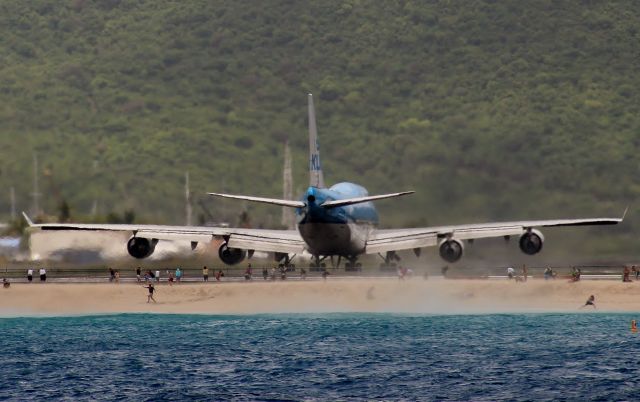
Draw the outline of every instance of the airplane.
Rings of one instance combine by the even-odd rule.
[[[403,250],[412,250],[418,258],[424,247],[437,247],[440,257],[448,263],[454,263],[462,258],[464,251],[464,241],[470,242],[482,238],[518,236],[518,246],[524,254],[533,255],[541,252],[545,238],[538,228],[549,227],[597,225],[614,225],[623,221],[626,211],[621,218],[598,218],[539,220],[396,229],[377,229],[379,219],[373,201],[410,195],[415,191],[406,191],[370,196],[364,187],[350,182],[341,182],[326,188],[321,165],[313,95],[308,94],[308,116],[310,185],[299,200],[289,200],[219,193],[207,193],[212,196],[295,208],[297,220],[297,230],[282,230],[206,227],[118,224],[47,223],[35,224],[23,213],[31,230],[54,231],[68,230],[77,231],[110,231],[127,232],[131,234],[126,245],[128,253],[134,258],[141,259],[151,256],[160,240],[179,240],[190,241],[193,250],[202,242],[221,241],[218,251],[219,258],[227,265],[235,265],[252,256],[255,251],[273,253],[276,261],[288,264],[293,257],[304,252],[312,256],[311,265],[317,267],[328,257],[338,257],[338,267],[342,258],[346,258],[345,268],[359,268],[358,257],[367,254],[377,254],[384,260],[383,266],[390,266],[401,259],[397,253]]]

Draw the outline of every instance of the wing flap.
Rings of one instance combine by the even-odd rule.
[[[162,240],[183,241],[198,242],[203,243],[207,243],[213,240],[214,236],[213,234],[189,233],[180,232],[176,232],[158,231],[160,232],[152,231],[141,230],[136,233],[136,236],[145,238]]]
[[[401,250],[435,246],[438,242],[438,236],[436,232],[410,233],[404,233],[401,231],[397,232],[386,232],[384,236],[371,238],[366,244],[365,252],[368,254],[384,253],[384,252]]]
[[[260,236],[240,234],[232,234],[228,242],[229,247],[259,251],[272,252],[301,253],[304,251],[305,247],[303,240],[301,238],[298,240],[275,237]]]

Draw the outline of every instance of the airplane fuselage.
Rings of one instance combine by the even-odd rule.
[[[323,188],[309,187],[302,199],[308,207],[297,209],[298,229],[310,253],[317,256],[326,256],[337,255],[352,258],[364,252],[367,240],[370,234],[378,226],[378,214],[372,202],[367,202],[331,208],[321,207],[322,202],[351,198],[368,196],[368,192],[364,187],[351,183],[343,182],[335,185],[328,189]]]

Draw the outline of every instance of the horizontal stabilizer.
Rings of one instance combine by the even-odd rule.
[[[382,199],[397,197],[414,193],[414,191],[406,191],[404,192],[394,193],[381,195],[360,197],[354,198],[327,201],[320,205],[325,208],[332,208],[349,205],[367,202]]]
[[[307,205],[304,202],[300,201],[287,200],[258,197],[239,195],[235,195],[219,193],[207,193],[210,195],[225,198],[235,199],[269,204],[282,206],[294,208],[303,208]]]

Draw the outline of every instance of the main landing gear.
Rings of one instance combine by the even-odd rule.
[[[348,262],[345,263],[345,271],[361,271],[362,269],[362,264],[358,262],[356,257],[351,257]]]
[[[288,272],[289,271],[291,270],[295,270],[295,266],[292,262],[296,255],[290,256],[286,253],[276,253],[275,256],[275,261],[279,263],[280,264],[278,264],[280,268],[286,268]]]
[[[327,268],[326,267],[326,265],[323,261],[327,258],[327,256],[321,257],[315,254],[312,258],[309,266],[311,270],[316,270],[316,271]]]
[[[357,257],[344,257],[348,260],[344,266],[346,271],[362,271],[362,264],[357,261]],[[329,256],[313,256],[310,265],[310,269],[326,269],[326,263],[324,262]],[[343,257],[338,255],[336,260],[335,256],[330,256],[330,263],[332,268],[339,268]]]
[[[384,262],[380,264],[380,269],[383,270],[395,270],[397,266],[397,261],[398,263],[401,259],[395,251],[388,251],[385,256],[379,253],[378,254],[383,260]]]

